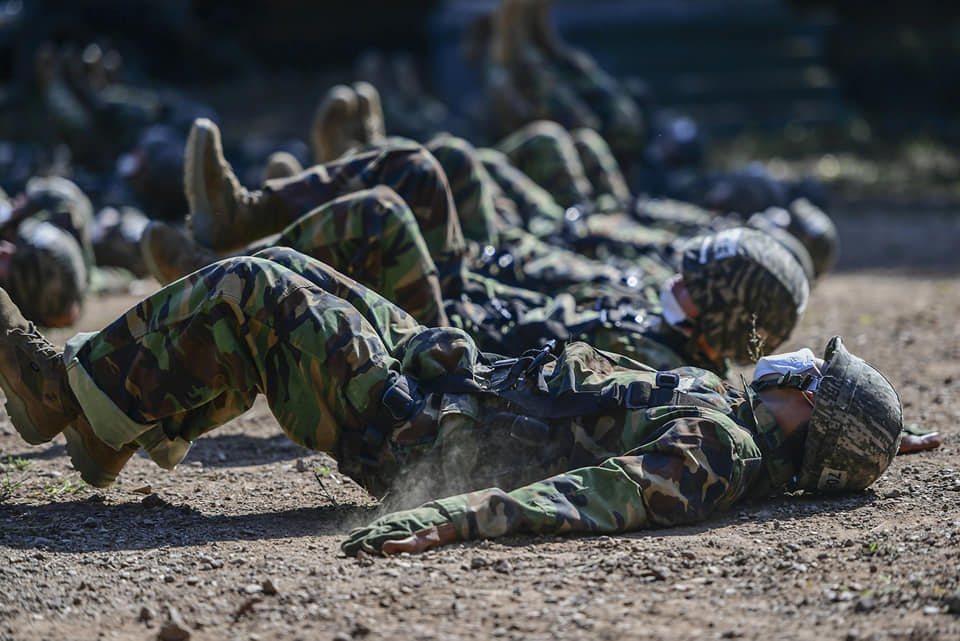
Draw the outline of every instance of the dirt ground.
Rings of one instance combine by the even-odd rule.
[[[336,471],[331,458],[296,447],[285,439],[264,405],[197,442],[184,464],[168,473],[137,455],[108,492],[84,487],[69,465],[61,437],[48,446],[26,446],[5,419],[0,424],[0,577],[0,640],[177,639],[623,639],[960,639],[960,427],[960,211],[878,213],[871,208],[846,205],[836,211],[843,244],[841,267],[817,284],[806,317],[786,347],[822,349],[830,335],[841,334],[850,348],[884,370],[901,392],[907,420],[942,431],[945,445],[937,451],[900,456],[869,492],[831,499],[794,495],[747,505],[697,526],[602,537],[519,537],[455,545],[415,556],[358,560],[344,556],[337,547],[350,526],[371,518],[374,501]],[[134,301],[118,297],[91,304],[81,329],[94,329]]]

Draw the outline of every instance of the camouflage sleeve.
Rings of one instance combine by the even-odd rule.
[[[719,508],[725,508],[744,493],[745,487],[742,481],[743,461],[738,455],[737,438],[721,425],[705,418],[677,419],[659,438],[630,454],[609,459],[598,466],[581,468],[507,492],[494,488],[438,500],[423,506],[443,513],[455,527],[458,539],[489,538],[515,533],[620,532],[651,527],[663,527],[702,521]]]

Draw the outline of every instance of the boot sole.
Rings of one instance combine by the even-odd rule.
[[[204,170],[204,156],[203,151],[206,147],[209,139],[214,137],[210,121],[203,119],[196,121],[189,134],[185,153],[185,190],[190,212],[189,223],[194,239],[202,245],[212,246],[211,227],[211,221],[213,214],[211,205],[207,197]]]
[[[106,488],[112,485],[116,479],[118,475],[107,472],[91,458],[80,433],[72,425],[65,428],[63,432],[66,442],[66,450],[73,466],[79,473],[82,480],[93,487]]]
[[[56,434],[47,435],[38,428],[30,417],[25,404],[19,396],[11,392],[12,387],[7,379],[0,372],[0,385],[3,389],[6,399],[5,407],[13,425],[23,439],[27,442],[34,445],[42,444],[51,441]]]

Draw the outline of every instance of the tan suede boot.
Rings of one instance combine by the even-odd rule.
[[[150,274],[162,285],[166,285],[208,265],[220,259],[218,254],[196,243],[185,234],[176,228],[159,221],[151,221],[144,229],[140,242],[140,248],[143,260]]]
[[[380,94],[373,84],[365,81],[359,81],[352,84],[357,98],[358,116],[360,127],[361,142],[365,144],[379,144],[383,142],[386,136],[384,116]]]
[[[242,186],[224,156],[220,132],[216,124],[208,119],[196,119],[188,138],[185,154],[184,187],[189,207],[188,226],[196,242],[217,252],[230,251],[277,230],[285,225],[284,217],[276,215],[279,204],[267,192],[249,190]]]
[[[297,158],[288,152],[283,151],[279,151],[271,154],[268,158],[264,171],[263,181],[278,179],[289,178],[303,172],[303,168]]]
[[[96,436],[86,418],[81,414],[77,420],[63,431],[66,441],[66,450],[75,469],[80,473],[81,479],[90,485],[99,488],[109,487],[116,479],[119,472],[139,448],[133,444],[124,445],[119,450],[115,450]]]
[[[5,290],[0,289],[0,385],[6,397],[6,409],[14,426],[27,443],[36,444],[48,442],[79,416],[80,408],[68,384],[62,352],[43,337],[31,322],[26,320]]]
[[[328,90],[323,100],[316,110],[310,131],[310,143],[315,163],[321,164],[333,161],[361,143],[358,127],[358,99],[354,89],[345,85],[335,85]]]

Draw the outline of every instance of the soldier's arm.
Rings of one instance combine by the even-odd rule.
[[[517,533],[610,533],[701,521],[719,507],[724,507],[741,495],[741,460],[736,453],[736,445],[727,430],[705,419],[679,420],[660,437],[633,455],[614,457],[597,466],[581,468],[507,492],[494,488],[433,501],[416,509],[385,516],[364,529],[356,531],[343,546],[345,552],[353,554],[359,549],[389,553],[417,551],[456,540],[497,537]]]

